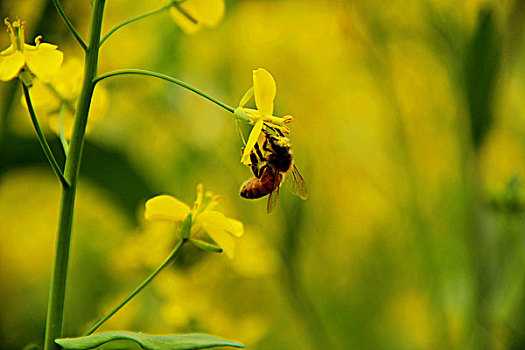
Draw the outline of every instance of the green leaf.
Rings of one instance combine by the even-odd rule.
[[[93,349],[104,344],[104,349],[135,349],[158,350],[202,349],[220,346],[227,346],[239,348],[244,348],[244,346],[238,342],[226,340],[212,336],[204,334],[166,335],[153,335],[123,331],[113,332],[100,333],[84,337],[55,339],[55,342],[65,349],[76,350]]]
[[[503,53],[501,36],[495,18],[495,11],[491,8],[482,8],[479,12],[478,24],[476,29],[467,48],[466,53],[464,73],[467,104],[469,111],[472,140],[476,150],[479,150],[489,129],[492,126],[494,118],[494,106],[501,63]]]

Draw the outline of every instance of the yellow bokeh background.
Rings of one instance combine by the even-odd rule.
[[[245,223],[245,233],[237,242],[235,259],[186,247],[178,260],[100,330],[129,330],[152,333],[208,333],[242,342],[250,349],[524,349],[525,320],[522,314],[525,298],[524,199],[525,163],[525,70],[522,32],[525,27],[525,6],[522,1],[465,0],[461,1],[228,0],[222,23],[186,36],[166,11],[122,28],[106,41],[100,52],[98,73],[125,68],[149,69],[181,79],[235,108],[252,81],[252,70],[263,66],[277,81],[276,115],[294,115],[291,132],[295,163],[307,182],[309,198],[302,202],[283,185],[277,210],[267,216],[265,200],[249,201],[238,196],[240,185],[252,175],[239,161],[241,144],[231,114],[181,87],[143,76],[114,77],[98,83],[87,140],[76,205],[64,329],[65,336],[78,336],[136,286],[168,255],[174,243],[176,226],[147,223],[143,218],[145,200],[161,193],[170,194],[191,205],[198,182],[223,197],[224,213]],[[0,85],[0,348],[9,350],[42,341],[58,211],[59,185],[38,146],[16,82]],[[27,42],[39,34],[62,50],[66,61],[82,58],[82,51],[47,0],[1,1],[0,14],[27,20]],[[166,2],[110,0],[106,5],[103,32],[131,17],[163,6]],[[81,34],[87,38],[91,2],[64,1],[64,7]],[[56,147],[56,119],[42,111],[41,124]],[[495,73],[490,71],[490,55],[498,56]],[[0,48],[9,46],[7,35],[0,35]],[[486,127],[478,139],[475,128]],[[481,68],[468,76],[477,61]],[[491,120],[476,119],[485,112]],[[482,88],[489,95],[475,95]]]

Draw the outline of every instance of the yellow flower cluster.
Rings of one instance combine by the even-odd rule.
[[[216,209],[221,197],[214,194],[208,191],[206,193],[202,184],[197,185],[197,197],[192,208],[174,197],[169,195],[161,195],[150,199],[146,202],[145,209],[145,216],[147,220],[154,221],[177,223],[183,223],[191,214],[191,230],[188,238],[191,240],[199,240],[204,232],[223,250],[230,259],[234,257],[235,241],[232,236],[239,237],[243,234],[243,224],[239,221],[234,219],[228,218]]]

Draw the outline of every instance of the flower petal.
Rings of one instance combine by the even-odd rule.
[[[76,99],[80,93],[80,88],[82,84],[83,72],[83,64],[78,58],[72,58],[63,63],[58,71],[53,76],[50,82],[62,98],[68,100]],[[90,111],[90,120],[92,116],[91,109]],[[95,101],[98,99],[92,99]]]
[[[247,165],[251,165],[250,155],[257,141],[262,130],[263,124],[264,122],[261,120],[256,122],[251,131],[246,145],[244,149],[243,154],[241,159],[241,163]]]
[[[0,52],[1,57],[2,56],[6,56],[11,55],[15,52],[17,51],[13,44],[11,44],[8,48]]]
[[[220,228],[227,232],[232,234],[236,236],[242,236],[243,224],[239,221],[228,218],[220,212],[212,210],[206,210],[200,214],[198,218],[198,222],[202,225],[207,224],[215,226]]]
[[[257,108],[261,113],[271,115],[273,114],[273,103],[276,93],[276,85],[275,81],[270,73],[262,68],[253,71],[254,95]]]
[[[237,220],[229,218],[227,218],[227,219],[230,224],[232,228],[232,229],[231,233],[235,236],[238,237],[242,236],[243,232],[243,223]]]
[[[39,79],[33,79],[33,85],[30,90],[31,94],[31,99],[33,106],[37,112],[44,113],[48,113],[52,111],[57,111],[60,107],[60,100],[56,96],[52,94],[51,90]],[[21,95],[21,101],[23,106],[27,108],[25,97]]]
[[[217,226],[203,222],[202,227],[218,246],[221,247],[228,257],[228,258],[232,259],[234,255],[235,243],[234,238],[221,228]]]
[[[180,26],[182,30],[188,34],[192,34],[198,31],[202,27],[200,26],[212,27],[216,26],[224,16],[225,8],[224,0],[187,0],[180,3],[176,3],[170,10],[170,14],[173,20]]]
[[[25,59],[23,55],[20,51],[12,50],[8,49],[4,50],[0,56],[0,80],[5,81],[11,80],[17,76],[25,64]]]
[[[150,199],[146,202],[145,207],[145,216],[147,220],[154,221],[160,221],[175,222],[182,221],[188,215],[190,211],[190,207],[184,203],[173,197],[168,195],[161,195]]]
[[[175,7],[171,7],[169,12],[172,19],[186,34],[190,35],[195,33],[200,29],[201,25],[191,20],[185,15],[176,8]]]
[[[212,27],[218,24],[223,17],[224,16],[225,8],[224,0],[188,0],[180,5],[184,6],[183,7],[187,6],[191,16],[204,25],[208,27]]]
[[[35,47],[24,43],[24,54],[28,66],[32,73],[33,73],[45,82],[49,81],[52,75],[58,71],[63,61],[63,53],[55,48],[58,46],[46,43],[42,43]]]

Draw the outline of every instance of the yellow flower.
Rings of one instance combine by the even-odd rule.
[[[145,216],[147,220],[154,221],[174,222],[172,223],[183,222],[191,213],[191,230],[189,239],[192,241],[197,238],[202,231],[206,232],[209,236],[226,254],[230,259],[233,258],[235,243],[233,236],[240,237],[243,232],[243,224],[239,221],[234,219],[228,218],[223,214],[215,209],[219,203],[220,197],[214,195],[210,192],[204,193],[203,184],[197,185],[197,197],[192,208],[172,196],[166,195],[157,196],[148,200],[145,207]]]
[[[81,87],[83,71],[82,61],[74,58],[66,61],[55,74],[50,77],[49,81],[45,82],[40,79],[34,79],[31,91],[31,98],[33,106],[38,114],[47,116],[49,125],[54,132],[58,134],[59,115],[62,105],[65,106],[63,118],[63,128],[66,139],[70,139],[74,118],[74,114]],[[100,87],[95,90],[88,123],[88,132],[98,122],[106,107],[108,98],[107,91]],[[21,100],[22,105],[27,108],[25,99],[22,95]]]
[[[224,16],[225,8],[224,0],[187,0],[185,1],[174,1],[173,6],[170,10],[170,14],[172,18],[186,34],[194,34],[203,27],[215,27]]]
[[[284,124],[289,123],[294,119],[289,115],[282,117],[273,116],[273,103],[276,93],[276,84],[271,74],[262,68],[253,71],[253,87],[248,90],[242,98],[237,109],[235,110],[234,114],[250,119],[253,126],[245,146],[241,162],[246,165],[251,165],[250,154],[258,140],[262,130],[265,125],[278,129],[285,133],[289,133],[289,129]],[[253,95],[257,109],[244,108],[245,104],[250,100]]]
[[[0,53],[0,80],[7,81],[16,77],[26,67],[35,75],[44,81],[49,81],[50,77],[59,70],[64,55],[58,50],[56,45],[40,42],[41,36],[35,37],[35,46],[26,44],[24,39],[25,23],[18,19],[11,24],[7,18],[3,21],[6,24],[11,44],[8,48]]]

